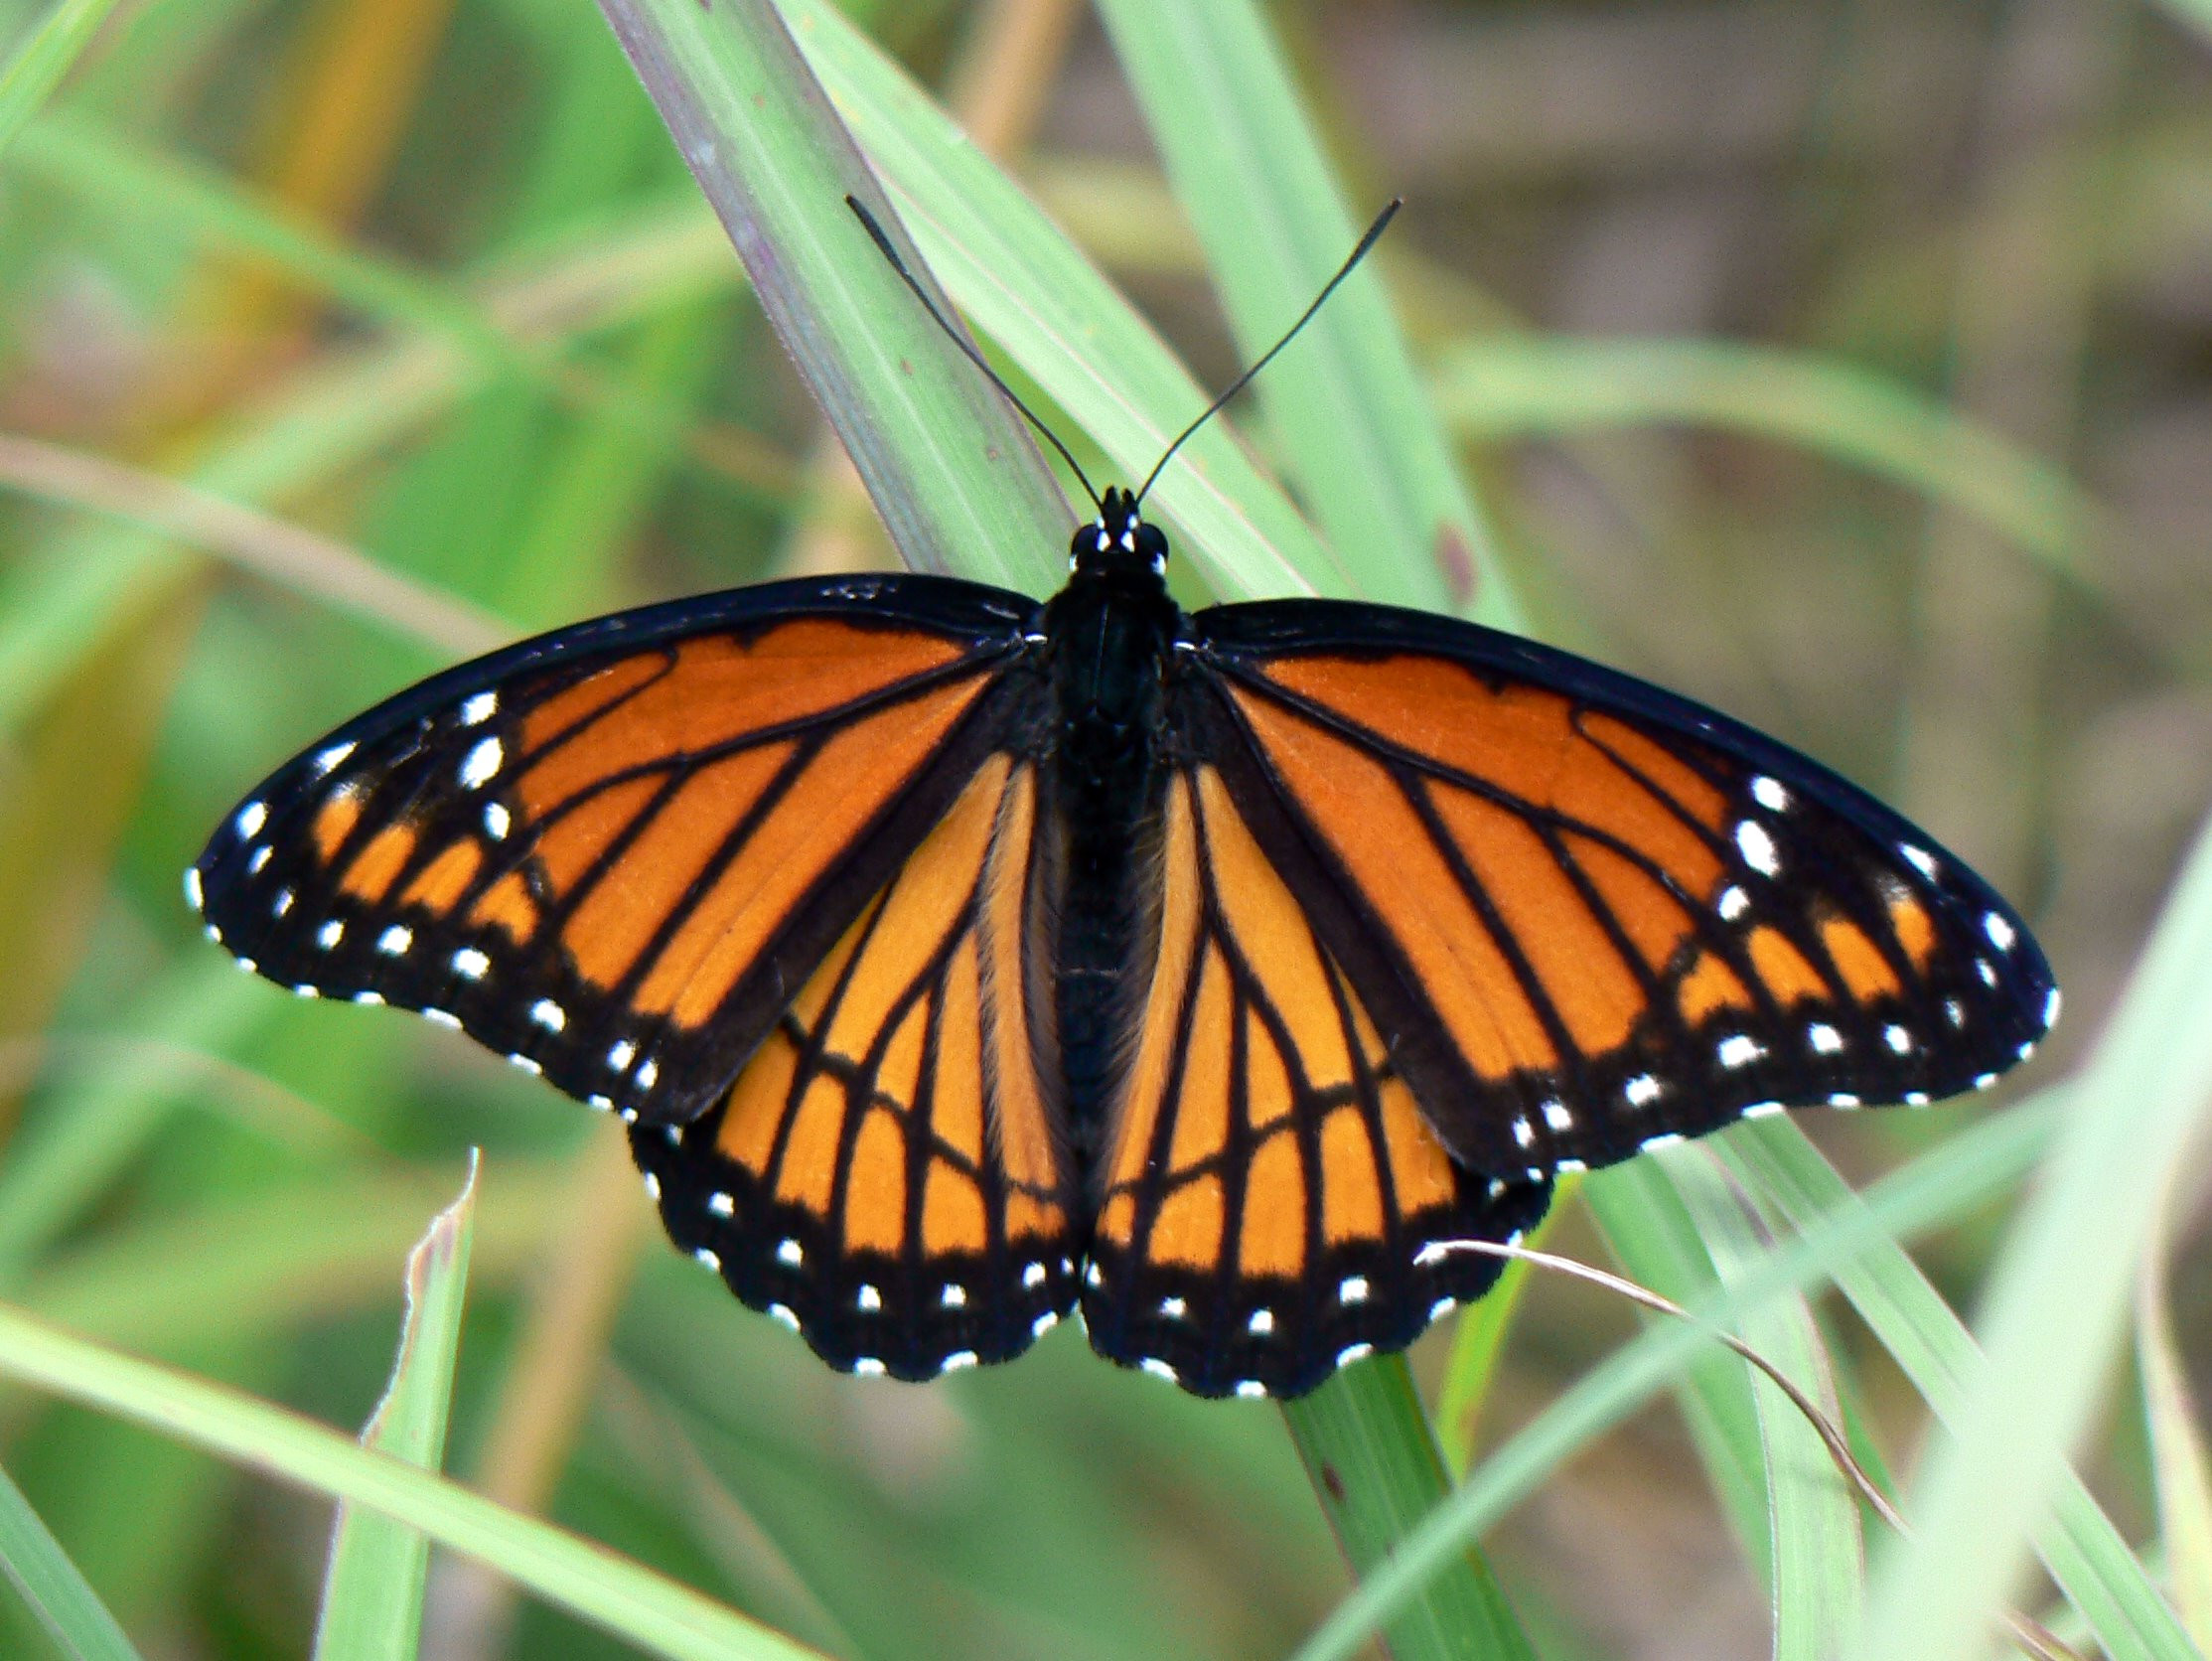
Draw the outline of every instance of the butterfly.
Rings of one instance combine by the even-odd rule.
[[[879,574],[777,582],[621,613],[556,631],[440,674],[339,728],[261,783],[221,825],[185,880],[210,935],[254,972],[303,993],[417,1009],[621,1121],[671,1240],[841,1370],[913,1380],[1017,1355],[1075,1309],[1096,1351],[1206,1396],[1299,1396],[1352,1360],[1401,1347],[1500,1273],[1474,1242],[1514,1242],[1544,1216],[1555,1178],[1789,1107],[1926,1101],[1985,1086],[2028,1054],[2058,1012],[2053,977],[2016,913],[1937,842],[1820,764],[1714,711],[1568,654],[1456,619],[1361,603],[1292,599],[1182,610],[1167,592],[1168,541],[1129,491],[1109,489],[1072,542],[1068,584],[1048,602],[955,578]]]

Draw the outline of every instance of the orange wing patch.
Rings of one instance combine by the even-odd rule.
[[[1415,1265],[1424,1242],[1439,1236],[1507,1234],[1492,1215],[1490,1185],[1459,1170],[1425,1121],[1366,1009],[1214,770],[1203,767],[1169,783],[1160,855],[1160,934],[1135,1050],[1121,1082],[1107,1136],[1086,1317],[1095,1347],[1210,1395],[1295,1389],[1362,1347],[1402,1343],[1430,1317],[1436,1295],[1413,1290],[1435,1263]],[[1543,1209],[1543,1187],[1521,1186],[1498,1215],[1529,1221]],[[1488,1268],[1454,1262],[1466,1284],[1487,1284]]]
[[[1073,1200],[1043,1079],[1032,1068],[1029,930],[1014,920],[1035,911],[1029,888],[1036,820],[1034,770],[1001,753],[988,758],[942,821],[807,982],[717,1110],[684,1135],[704,1137],[723,1180],[721,1216],[746,1224],[743,1262],[709,1195],[705,1239],[741,1296],[787,1310],[826,1355],[852,1325],[884,1331],[886,1349],[855,1348],[848,1364],[889,1354],[889,1333],[993,1318],[1031,1304],[1030,1326],[1073,1295]],[[770,1292],[784,1270],[804,1266],[808,1280],[778,1303]],[[821,1285],[846,1288],[841,1310],[809,1303]],[[1035,1333],[998,1333],[1000,1349]],[[965,1353],[950,1339],[941,1353]],[[671,1231],[679,1220],[664,1197]]]

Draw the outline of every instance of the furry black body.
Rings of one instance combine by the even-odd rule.
[[[1098,523],[1080,528],[1071,547],[1071,579],[1044,610],[1045,664],[1053,703],[1048,797],[1066,832],[1051,883],[1060,919],[1054,1039],[1062,1061],[1072,1150],[1087,1169],[1098,1155],[1121,1051],[1115,1035],[1131,1031],[1129,1004],[1146,990],[1132,982],[1132,966],[1150,961],[1145,949],[1156,924],[1143,897],[1153,887],[1142,874],[1158,856],[1158,830],[1165,783],[1163,740],[1176,642],[1187,633],[1187,617],[1168,594],[1163,575],[1168,549],[1163,532],[1141,521],[1128,494],[1109,488]]]

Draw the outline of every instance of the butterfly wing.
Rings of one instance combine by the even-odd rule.
[[[987,758],[934,831],[849,926],[721,1102],[687,1126],[633,1126],[633,1150],[675,1242],[719,1271],[740,1298],[799,1330],[825,1361],[844,1370],[914,1379],[1019,1353],[1063,1315],[1075,1298],[1079,1208],[1063,1147],[1036,994],[1050,972],[1038,868],[1040,808],[1035,759],[1000,750]]]
[[[786,582],[617,615],[542,637],[438,676],[346,725],[264,782],[219,829],[186,881],[214,936],[260,974],[304,992],[410,1007],[463,1030],[574,1096],[652,1123],[694,1119],[722,1095],[801,985],[994,752],[1037,713],[1037,683],[1025,669],[1033,601],[973,584],[899,576]]]
[[[1403,1346],[1449,1305],[1487,1291],[1502,1266],[1498,1259],[1454,1249],[1452,1242],[1517,1239],[1543,1215],[1550,1190],[1546,1179],[1494,1179],[1454,1163],[1427,1125],[1366,1005],[1267,857],[1218,770],[1200,765],[1176,772],[1168,787],[1160,859],[1159,947],[1135,1051],[1109,1131],[1083,1305],[1090,1340],[1101,1354],[1163,1375],[1199,1395],[1298,1395],[1361,1354]]]
[[[1217,763],[1230,796],[1383,1031],[1429,1124],[1459,1158],[1483,1172],[1537,1176],[1615,1161],[1648,1146],[1788,1106],[1924,1101],[1986,1084],[2027,1054],[2057,1012],[2048,966],[2016,915],[1960,861],[1865,794],[1814,762],[1714,712],[1565,654],[1450,619],[1326,601],[1224,606],[1200,614],[1177,708],[1193,751]]]

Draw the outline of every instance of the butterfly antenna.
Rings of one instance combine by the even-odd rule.
[[[1171,442],[1137,492],[1134,500],[1140,503],[1169,461],[1190,437],[1250,383],[1267,364],[1289,344],[1374,245],[1402,205],[1402,199],[1393,199],[1380,213],[1345,261],[1283,336],[1217,397]]]
[[[1027,405],[987,362],[970,340],[946,317],[917,279],[870,211],[853,196],[844,197],[847,205],[859,220],[887,261],[951,341],[1064,460],[1103,515],[1104,503],[1070,449]]]

